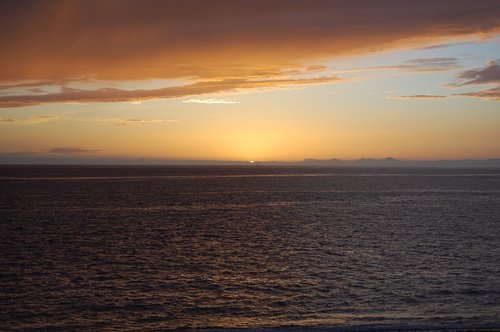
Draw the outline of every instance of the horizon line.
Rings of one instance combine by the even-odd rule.
[[[442,159],[399,159],[391,157],[380,158],[337,159],[339,158],[324,159],[304,158],[303,160],[291,161],[269,160],[228,160],[206,159],[158,159],[115,157],[96,157],[60,156],[41,156],[8,154],[0,155],[0,166],[33,166],[68,165],[121,166],[195,166],[307,166],[355,167],[444,167],[500,167],[500,157],[484,158]]]

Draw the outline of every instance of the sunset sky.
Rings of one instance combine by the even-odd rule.
[[[384,158],[389,156],[401,159],[473,159],[500,158],[500,0],[411,0],[348,1],[316,0],[181,0],[177,1],[127,0],[33,1],[0,1],[0,163],[13,160],[30,162],[40,157],[77,160],[108,158],[122,159],[215,160],[275,160]]]

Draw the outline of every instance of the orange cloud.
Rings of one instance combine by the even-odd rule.
[[[22,95],[6,96],[0,97],[0,108],[7,108],[29,106],[48,103],[64,103],[109,102],[122,102],[141,101],[159,98],[177,98],[186,96],[244,90],[261,88],[261,89],[291,86],[296,86],[312,84],[319,84],[339,81],[338,77],[317,77],[319,78],[275,79],[263,79],[257,80],[235,79],[229,79],[217,81],[203,81],[187,85],[147,90],[126,90],[111,88],[106,88],[94,90],[87,90],[75,89],[63,87],[60,92],[40,95]]]
[[[500,3],[496,0],[457,1],[453,0],[378,0],[339,1],[331,0],[261,0],[245,1],[223,0],[185,0],[181,1],[157,0],[43,0],[29,1],[1,1],[0,6],[0,42],[2,46],[0,81],[9,82],[20,80],[54,80],[89,77],[106,80],[194,77],[205,78],[220,78],[261,76],[295,66],[313,59],[378,50],[403,45],[419,46],[429,42],[440,42],[447,38],[498,31],[500,24]]]
[[[398,96],[389,96],[386,98],[391,99],[400,99],[404,100],[409,99],[440,99],[448,97],[445,95],[434,95],[418,94],[420,95],[416,95]]]
[[[27,0],[0,2],[0,42],[2,46],[0,74],[0,108],[31,106],[47,103],[138,102],[155,98],[173,98],[256,89],[329,83],[340,79],[327,74],[327,68],[317,64],[319,60],[343,55],[364,53],[404,46],[420,47],[463,36],[492,34],[500,31],[500,3],[496,0],[457,1],[453,0],[378,0],[343,1],[339,0],[261,0],[245,1],[223,0],[142,0]],[[79,82],[160,79],[180,79],[190,79],[191,84],[146,90],[126,90],[114,88],[75,89],[72,83]],[[413,59],[399,66],[380,67],[421,73],[459,69],[455,58]],[[60,92],[54,92],[54,87],[61,87]],[[325,77],[316,77],[323,71]]]

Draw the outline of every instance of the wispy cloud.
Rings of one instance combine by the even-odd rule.
[[[500,101],[500,64],[499,66],[500,59],[488,61],[485,66],[464,71],[458,74],[455,81],[445,86],[452,88],[486,85],[496,85],[492,88],[478,91],[456,93],[451,96],[457,96],[478,98],[497,101]]]
[[[458,93],[447,95],[427,95],[423,94],[417,95],[390,96],[385,97],[388,99],[401,100],[411,100],[415,99],[432,100],[441,99],[458,96],[463,97],[470,97],[500,101],[500,87],[495,87],[495,88],[484,90],[472,92],[468,92]]]
[[[238,104],[241,102],[226,98],[209,98],[207,99],[192,99],[184,100],[183,103],[188,103],[207,104]]]
[[[101,151],[99,150],[94,150],[77,147],[55,147],[48,150],[49,153],[62,154],[77,154],[94,153],[98,153]]]
[[[463,42],[455,42],[447,43],[433,44],[421,47],[414,48],[417,50],[429,50],[446,48],[454,46],[467,45],[471,44],[475,44],[478,42],[472,41],[467,41]]]
[[[409,60],[402,64],[398,66],[394,66],[394,69],[396,69],[414,72],[435,72],[448,71],[457,69],[462,67],[458,63],[458,59],[453,57],[437,57],[433,58],[421,58]]]
[[[2,124],[6,124],[27,125],[34,125],[48,122],[53,121],[59,119],[59,117],[50,115],[38,115],[40,116],[35,116],[27,118],[22,119],[6,118],[0,118],[0,125]]]
[[[431,95],[423,94],[419,94],[417,95],[389,96],[385,98],[392,99],[406,100],[409,99],[432,99],[430,100],[446,98],[448,96],[444,95]]]
[[[17,120],[10,118],[0,118],[0,124],[11,124],[16,122]]]
[[[59,119],[59,117],[58,116],[46,115],[39,115],[41,116],[36,116],[28,118],[22,121],[23,124],[37,124],[44,123],[52,121]]]
[[[72,103],[77,102],[81,103],[94,102],[123,102],[142,101],[161,98],[165,99],[214,93],[243,91],[253,89],[270,89],[277,88],[331,83],[340,81],[340,78],[333,76],[323,76],[325,77],[301,78],[292,78],[272,79],[268,78],[254,79],[229,79],[214,81],[203,81],[186,85],[147,90],[127,90],[112,88],[106,88],[94,90],[86,90],[63,87],[60,92],[56,93],[38,95],[0,96],[0,108],[10,108],[28,106],[51,103]]]
[[[49,80],[45,80],[41,81],[37,80],[33,81],[16,83],[6,84],[0,85],[0,90],[5,90],[19,88],[37,88],[43,86],[61,86],[74,81],[84,81],[87,79],[81,78],[79,79],[69,79]]]
[[[113,125],[118,126],[140,125],[152,123],[173,122],[178,122],[178,120],[174,120],[150,119],[128,118],[89,118],[91,119],[86,119],[80,120],[78,121],[89,122],[112,123]]]
[[[363,72],[367,71],[390,70],[397,70],[414,73],[427,73],[449,71],[455,70],[461,68],[460,64],[458,59],[453,57],[435,57],[433,58],[422,58],[412,59],[405,62],[401,64],[395,65],[380,66],[361,68],[353,68],[346,71],[349,72]]]
[[[500,60],[494,60],[487,63],[485,67],[481,68],[477,68],[470,70],[465,71],[461,73],[457,76],[458,81],[451,85],[458,86],[470,85],[489,84],[500,83],[500,68],[499,64]]]
[[[346,73],[350,74],[353,73],[359,73],[374,72],[392,70],[410,74],[429,73],[451,71],[462,68],[458,58],[450,57],[436,57],[434,58],[417,58],[406,61],[400,64],[379,66],[363,67],[359,67],[336,71],[337,74]]]
[[[491,89],[483,90],[475,92],[467,92],[463,93],[453,94],[453,96],[457,96],[470,97],[486,99],[497,101],[500,101],[500,86]]]
[[[475,85],[494,84],[500,84],[500,67],[498,64],[499,60],[494,61],[489,61],[484,67],[463,71],[456,76],[457,79],[453,82],[445,85],[446,87],[453,88]],[[493,88],[479,91],[457,93],[446,95],[432,95],[422,94],[403,96],[387,96],[388,99],[438,99],[456,96],[479,98],[493,100],[500,100],[500,85]],[[454,63],[453,58],[441,58],[443,63],[448,62],[450,66]],[[426,63],[426,61],[413,61],[413,63]],[[442,61],[433,61],[429,62],[437,64]],[[449,61],[445,59],[450,59]]]

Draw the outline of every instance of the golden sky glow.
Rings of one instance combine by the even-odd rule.
[[[29,157],[188,159],[250,160],[288,160],[373,157],[380,158],[391,156],[404,159],[429,159],[500,158],[500,51],[500,4],[497,0],[458,1],[387,1],[265,0],[247,1],[218,0],[146,1],[13,1],[0,2],[0,162]]]

